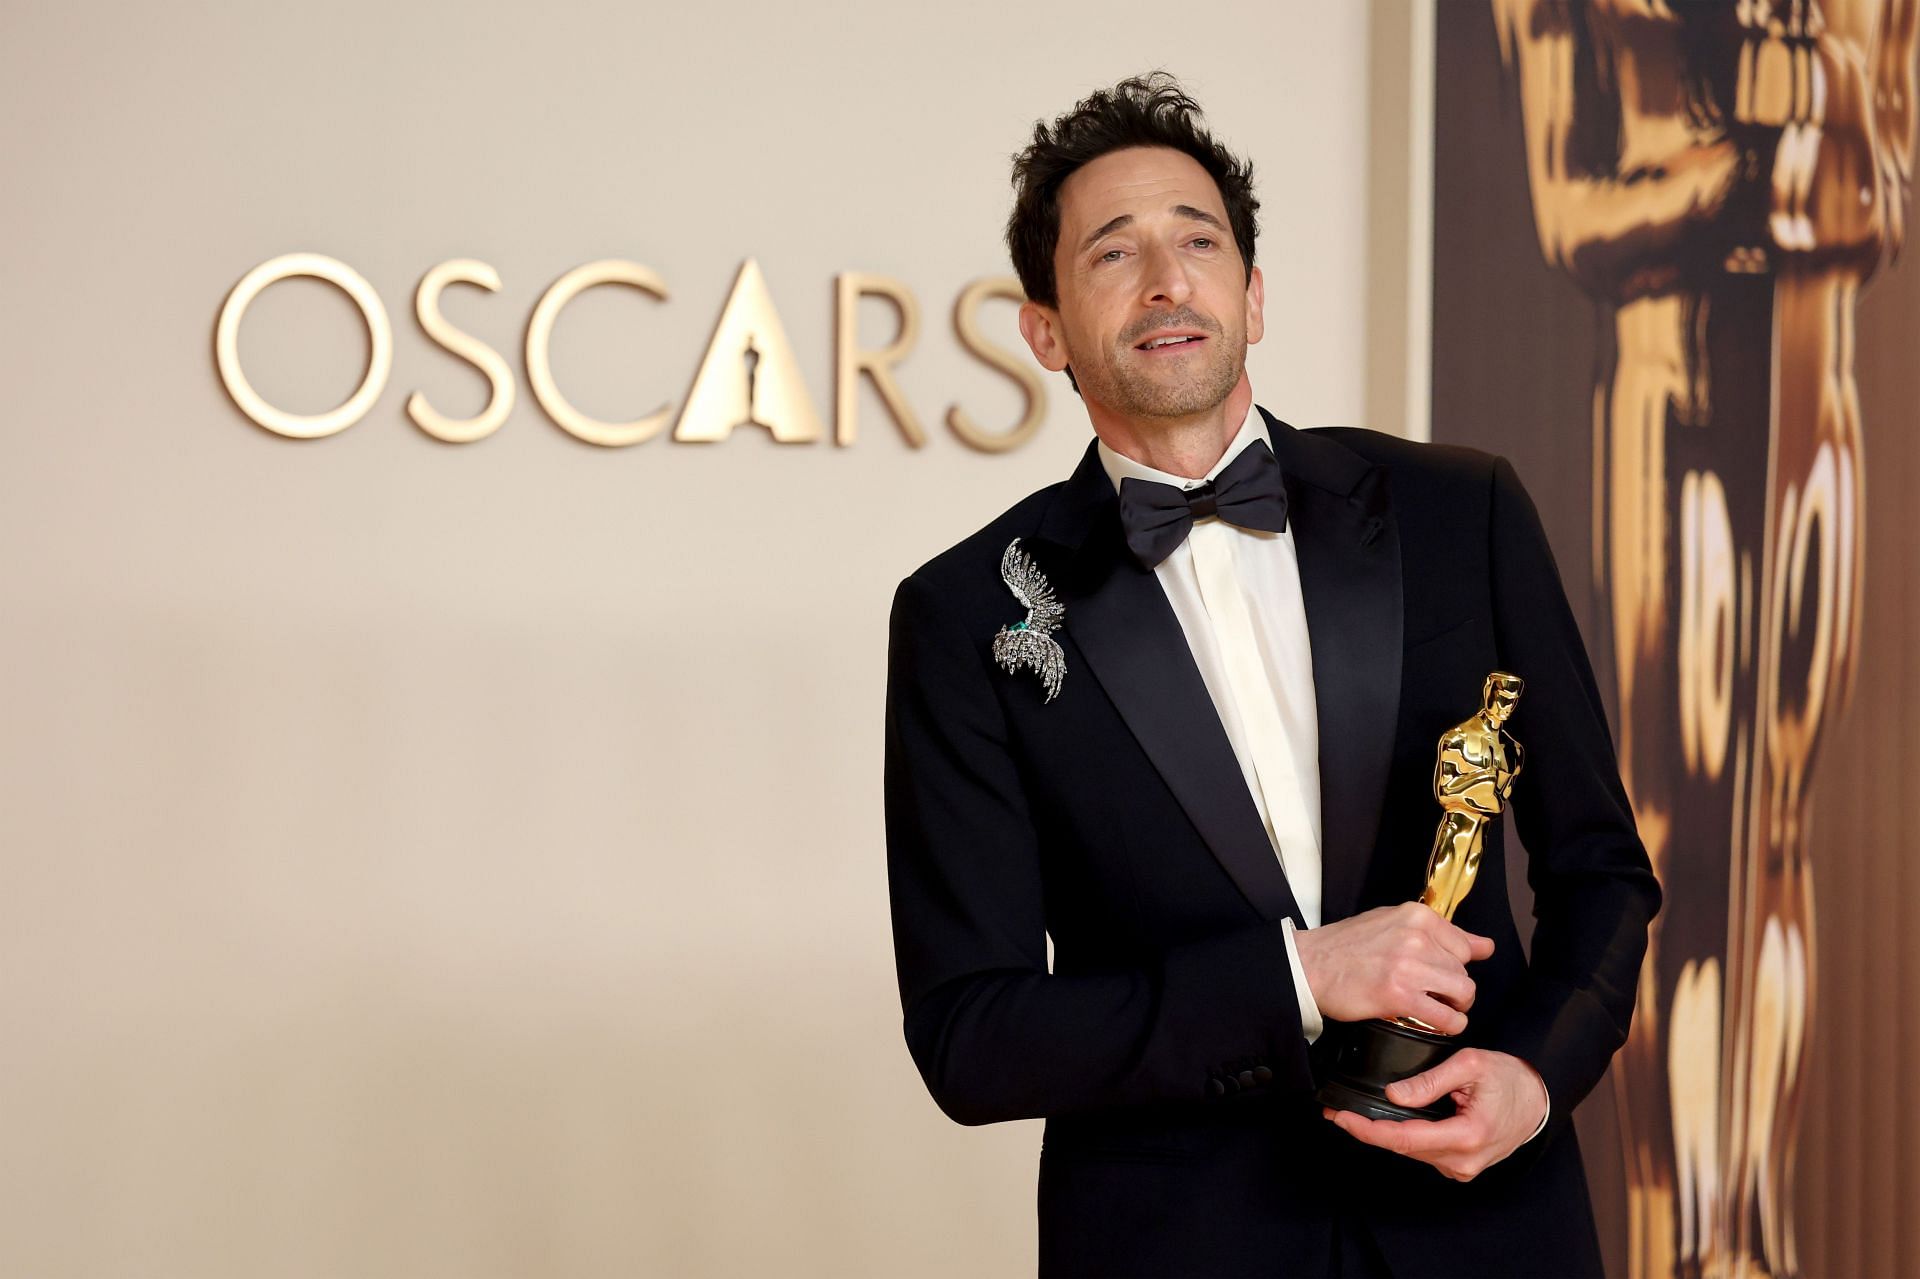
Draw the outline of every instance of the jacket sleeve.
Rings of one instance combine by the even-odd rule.
[[[1526,848],[1536,921],[1528,973],[1503,1010],[1490,1045],[1531,1062],[1547,1083],[1554,1125],[1561,1126],[1599,1079],[1627,1035],[1650,923],[1662,900],[1619,773],[1613,742],[1590,664],[1536,510],[1509,462],[1500,457],[1493,468],[1489,537],[1495,634],[1500,664],[1527,682],[1514,716],[1514,735],[1531,747],[1512,799],[1512,819]]]
[[[890,895],[897,967],[908,1047],[934,1099],[950,1117],[967,1125],[1159,1102],[1228,1104],[1251,1095],[1312,1087],[1282,923],[1264,924],[1166,950],[1138,969],[1057,975],[1048,972],[1042,848],[987,654],[939,607],[923,581],[909,577],[897,591],[892,614],[886,711],[885,801]]]

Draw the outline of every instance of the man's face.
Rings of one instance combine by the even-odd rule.
[[[1183,419],[1207,412],[1223,402],[1241,379],[1247,345],[1263,336],[1263,286],[1257,269],[1250,280],[1215,182],[1197,162],[1180,151],[1154,147],[1111,152],[1076,170],[1061,189],[1059,239],[1054,257],[1058,308],[1029,303],[1022,313],[1022,330],[1042,365],[1055,371],[1069,366],[1086,402],[1129,419]]]

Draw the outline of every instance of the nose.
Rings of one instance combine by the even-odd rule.
[[[1157,245],[1146,250],[1141,285],[1141,302],[1146,308],[1154,310],[1185,306],[1193,294],[1192,283],[1188,275],[1186,262],[1171,246]]]

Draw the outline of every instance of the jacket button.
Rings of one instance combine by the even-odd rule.
[[[1253,1071],[1249,1070],[1240,1073],[1237,1077],[1237,1082],[1240,1088],[1247,1089],[1254,1087],[1256,1078]]]
[[[1223,1096],[1226,1090],[1224,1082],[1219,1077],[1209,1078],[1208,1087],[1208,1091],[1212,1096],[1217,1097]]]
[[[1257,1066],[1251,1072],[1255,1080],[1262,1084],[1270,1083],[1274,1077],[1271,1069],[1265,1066]]]

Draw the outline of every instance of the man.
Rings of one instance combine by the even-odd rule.
[[[1624,794],[1588,662],[1533,507],[1505,460],[1353,429],[1300,431],[1254,408],[1243,357],[1263,326],[1251,169],[1213,142],[1178,84],[1158,75],[1090,95],[1018,156],[1008,242],[1028,296],[1020,327],[1038,362],[1073,379],[1098,437],[1071,478],[1027,499],[902,582],[894,603],[887,711],[889,882],[907,1041],[934,1098],[960,1123],[1046,1117],[1038,1190],[1043,1275],[1598,1274],[1597,1242],[1569,1116],[1624,1039],[1657,891]],[[1531,963],[1522,952],[1505,893],[1503,821],[1488,833],[1478,885],[1449,924],[1417,902],[1438,813],[1429,793],[1437,738],[1472,710],[1496,668],[1526,681],[1510,726],[1529,754],[1510,812],[1529,850],[1537,919]],[[1415,1108],[1452,1095],[1452,1119],[1393,1123],[1326,1111],[1313,1099],[1329,1022],[1409,1015],[1461,1038],[1462,1052],[1390,1093]]]

